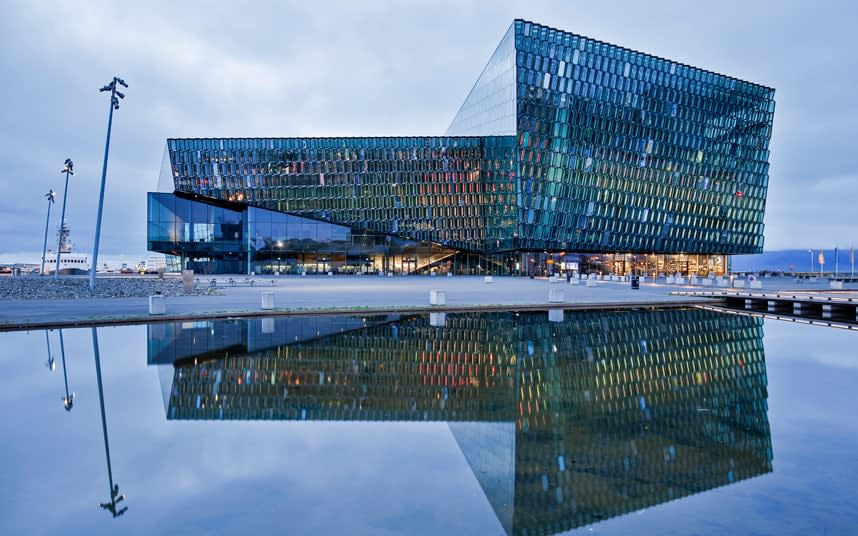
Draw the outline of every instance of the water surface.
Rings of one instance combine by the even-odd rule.
[[[850,533],[858,521],[854,446],[858,433],[854,389],[858,373],[852,354],[856,333],[691,309],[658,311],[449,314],[366,317],[313,317],[165,323],[146,326],[0,333],[0,368],[7,385],[0,395],[5,411],[0,456],[4,461],[0,486],[0,533],[150,533],[551,534],[577,531],[609,534]],[[105,405],[99,404],[99,370]],[[55,362],[48,367],[48,343]]]

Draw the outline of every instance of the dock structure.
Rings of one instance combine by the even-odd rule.
[[[678,291],[671,294],[682,296],[708,298],[720,301],[720,305],[728,309],[771,313],[776,315],[820,321],[829,325],[837,324],[852,329],[858,328],[858,292],[852,291],[790,291],[756,292],[729,290],[721,291]]]

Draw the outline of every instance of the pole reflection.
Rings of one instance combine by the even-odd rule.
[[[100,507],[110,512],[114,518],[125,514],[128,509],[127,505],[119,508],[118,504],[125,500],[125,496],[119,493],[119,485],[114,483],[112,470],[105,410],[102,379],[99,348],[96,327],[91,327],[94,357],[97,379],[101,419],[108,476],[109,486],[109,498],[108,502],[100,503]]]
[[[61,351],[61,358],[63,373],[65,391],[65,395],[63,398],[63,404],[65,409],[70,412],[72,410],[76,393],[74,392],[69,392],[67,369],[64,346],[63,330],[59,329],[59,335]]]
[[[313,317],[165,323],[149,325],[149,362],[171,372],[162,376],[167,418],[173,420],[221,419],[446,421],[502,525],[509,534],[553,534],[771,472],[773,459],[768,414],[762,319],[691,309],[685,310],[510,313],[448,313],[442,322],[428,315],[372,317]]]
[[[45,330],[48,358],[45,364],[49,371],[53,372],[56,368],[55,359],[52,354],[50,344],[49,330]]]

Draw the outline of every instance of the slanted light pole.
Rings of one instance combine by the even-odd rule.
[[[43,253],[40,271],[40,275],[44,275],[45,267],[46,248],[48,232],[50,217],[51,206],[54,202],[56,194],[51,188],[48,193],[43,196],[48,200],[48,208],[44,240],[43,249]]]
[[[90,276],[90,289],[94,291],[98,262],[98,252],[103,205],[109,149],[113,112],[119,108],[119,100],[124,99],[125,95],[121,92],[117,90],[117,83],[126,88],[128,87],[124,80],[114,76],[110,83],[100,88],[100,92],[110,91],[111,93],[108,125],[107,130],[100,189],[100,193],[97,214],[97,219],[93,251],[93,257]]]
[[[56,259],[56,264],[55,279],[59,279],[60,267],[60,261],[63,232],[65,228],[65,221],[64,219],[66,204],[69,176],[74,174],[73,167],[73,163],[71,159],[67,158],[62,172],[66,174],[65,182],[64,195],[61,214],[60,230],[58,236],[58,241]]]
[[[810,270],[810,274],[812,277],[814,270],[814,262],[813,253],[814,255],[813,249],[809,249],[808,251],[810,255],[810,263],[811,265]]]

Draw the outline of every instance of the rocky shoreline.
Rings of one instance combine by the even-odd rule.
[[[110,298],[145,297],[159,293],[168,296],[204,295],[212,293],[196,284],[191,292],[185,292],[181,280],[174,278],[160,279],[153,277],[128,276],[124,277],[99,277],[94,293],[89,290],[89,277],[62,277],[58,280],[48,276],[42,277],[36,276],[14,277],[0,277],[0,300],[61,299]]]

